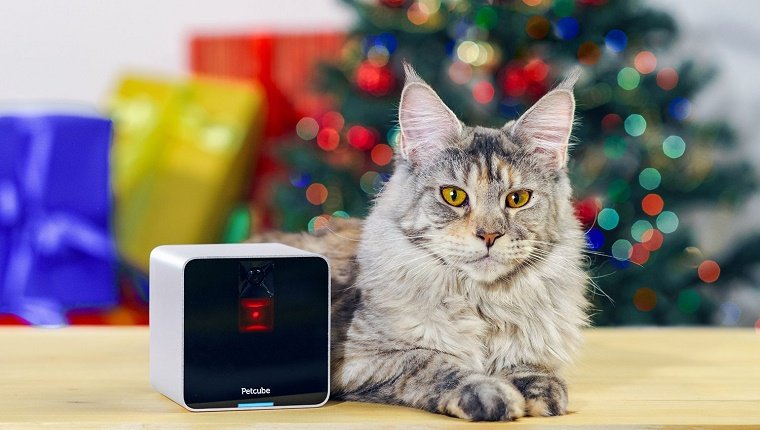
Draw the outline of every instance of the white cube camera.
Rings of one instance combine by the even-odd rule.
[[[285,245],[284,244],[168,245],[155,248],[150,257],[150,380],[154,388],[191,411],[288,408],[321,406],[329,398],[330,280],[329,265],[324,257]]]

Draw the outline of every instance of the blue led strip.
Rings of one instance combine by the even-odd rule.
[[[237,407],[240,408],[251,408],[266,407],[270,407],[274,406],[274,402],[260,402],[258,403],[239,403]]]

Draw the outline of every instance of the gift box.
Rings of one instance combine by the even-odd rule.
[[[237,202],[245,198],[264,115],[263,91],[254,83],[236,83],[210,79],[174,80],[131,75],[122,80],[109,105],[116,125],[113,158],[114,189],[117,201],[115,229],[119,254],[129,265],[147,273],[150,251],[158,245],[220,242],[227,219]]]
[[[278,160],[278,139],[295,131],[295,125],[303,116],[314,116],[330,108],[332,100],[315,89],[316,70],[318,63],[336,61],[341,57],[346,36],[342,33],[320,33],[281,34],[197,35],[190,42],[190,62],[192,72],[197,75],[252,82],[260,82],[266,93],[268,115],[266,119],[265,130],[266,145],[260,155],[255,174],[252,178],[251,194],[256,212],[254,218],[259,225],[272,226],[272,214],[267,204],[272,200],[271,191],[276,178],[287,177],[288,171]]]
[[[266,93],[269,116],[266,121],[265,136],[274,137],[290,133],[301,116],[315,113],[331,102],[315,88],[315,73],[318,63],[339,60],[345,41],[345,34],[330,32],[325,33],[275,34],[276,33],[231,35],[197,35],[191,39],[190,50],[191,71],[197,75],[208,76],[261,83]]]
[[[115,251],[109,227],[112,200],[109,173],[109,152],[111,140],[111,121],[100,117],[65,114],[28,114],[0,114],[0,314],[12,314],[35,325],[58,325],[66,323],[66,313],[72,309],[112,307],[117,303],[117,293],[115,282]]]

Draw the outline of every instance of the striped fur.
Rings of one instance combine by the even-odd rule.
[[[378,196],[366,221],[335,219],[319,236],[275,234],[254,239],[279,241],[327,255],[335,271],[333,306],[333,396],[344,399],[404,405],[472,420],[512,420],[525,415],[558,415],[566,413],[567,389],[560,372],[572,360],[582,341],[580,329],[587,324],[586,275],[582,256],[583,234],[571,206],[571,190],[564,163],[568,136],[558,134],[556,127],[538,145],[530,136],[542,135],[534,129],[519,129],[525,125],[572,123],[571,93],[566,86],[547,95],[527,115],[560,115],[559,119],[535,117],[511,122],[501,129],[451,127],[451,117],[441,118],[441,127],[454,134],[432,146],[426,139],[416,142],[404,134],[404,152],[397,154],[395,172]],[[466,191],[470,201],[462,207],[452,207],[442,199],[440,188],[454,185]],[[453,115],[427,85],[414,75],[410,81],[424,93],[424,104],[442,104],[430,108],[445,115]],[[532,189],[531,201],[520,209],[506,208],[505,196],[516,189]],[[477,235],[480,230],[502,234],[489,249]],[[401,110],[418,111],[421,107],[412,100],[402,100]],[[402,116],[402,129],[420,124]]]

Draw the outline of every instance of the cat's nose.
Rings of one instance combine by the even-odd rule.
[[[489,248],[493,246],[495,242],[499,237],[503,236],[503,233],[495,232],[490,233],[486,233],[482,230],[479,230],[476,232],[476,236],[482,239],[485,243],[487,248]]]

